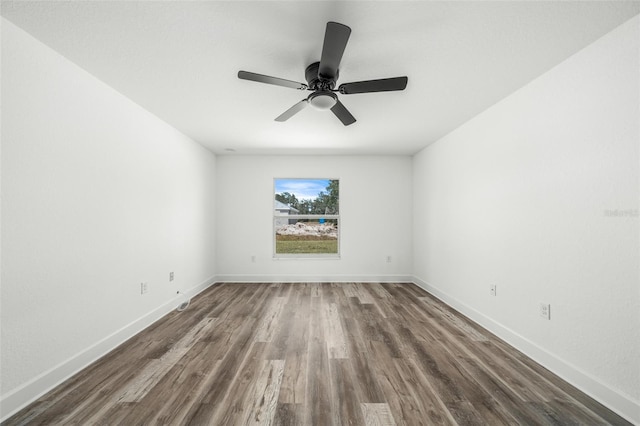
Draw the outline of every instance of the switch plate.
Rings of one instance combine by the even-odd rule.
[[[497,285],[493,284],[490,287],[490,295],[493,296],[497,296]]]
[[[170,272],[169,275],[169,280],[170,282],[174,280],[174,272]]]
[[[146,294],[148,291],[148,283],[146,282],[142,282],[140,286],[141,292],[141,294]]]

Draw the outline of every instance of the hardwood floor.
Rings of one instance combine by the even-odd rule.
[[[45,424],[114,425],[160,424],[227,425],[273,424],[282,425],[492,425],[511,424],[534,425],[631,424],[412,284],[313,283],[217,284],[194,299],[187,311],[171,313],[3,423],[7,425]]]

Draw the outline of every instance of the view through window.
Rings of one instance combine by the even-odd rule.
[[[294,178],[284,179],[276,178],[274,184],[274,257],[337,257],[339,253],[339,179],[306,179]]]

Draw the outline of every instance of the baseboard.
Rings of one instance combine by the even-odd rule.
[[[383,282],[391,282],[395,283],[408,282],[412,282],[412,276],[408,275],[252,275],[229,274],[225,275],[219,275],[215,277],[215,282],[259,283],[290,282]]]
[[[626,419],[632,423],[640,425],[640,403],[628,396],[601,383],[597,379],[566,361],[540,347],[523,336],[508,328],[489,317],[449,295],[435,286],[414,276],[412,282],[505,341],[563,379]]]
[[[91,364],[172,311],[177,307],[177,298],[173,298],[157,308],[111,334],[98,342],[19,387],[2,396],[0,400],[0,422],[4,421],[29,404]],[[212,277],[184,292],[189,297],[195,296],[215,283],[215,277]]]

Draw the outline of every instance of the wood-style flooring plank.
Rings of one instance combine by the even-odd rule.
[[[271,342],[279,325],[279,320],[282,313],[286,298],[280,296],[273,298],[265,317],[260,321],[253,341],[260,342]]]
[[[395,414],[395,420],[398,425],[420,424],[425,425],[455,425],[455,421],[442,401],[424,376],[414,367],[413,360],[392,358],[385,347],[383,342],[373,342],[372,347],[376,360],[382,360],[382,362],[376,362],[376,373],[384,395],[391,409]]]
[[[273,425],[284,426],[293,426],[302,425],[302,418],[301,414],[302,406],[301,404],[278,403],[276,413],[273,421]]]
[[[193,328],[184,336],[167,352],[161,358],[151,360],[147,365],[137,376],[135,380],[131,381],[123,391],[121,396],[118,398],[118,402],[137,402],[147,394],[164,376],[194,345],[199,339],[203,335],[211,328],[215,321],[213,318],[205,318]]]
[[[364,417],[364,421],[366,425],[375,426],[396,426],[396,423],[390,410],[388,404],[380,403],[376,404],[370,403],[363,403],[361,406]]]
[[[346,341],[343,332],[337,306],[335,303],[325,303],[322,312],[322,320],[324,325],[326,337],[325,337],[329,358],[332,359],[348,358]]]
[[[279,392],[283,374],[284,364],[284,360],[265,360],[261,370],[252,391],[248,393],[248,397],[243,408],[245,412],[243,423],[245,425],[267,425],[272,424],[276,414]]]
[[[310,306],[310,327],[307,360],[305,397],[304,404],[302,424],[313,425],[332,425],[332,418],[326,414],[331,413],[331,394],[330,383],[327,379],[330,375],[327,348],[321,316],[321,297],[314,297],[312,291],[312,298]]]
[[[331,380],[332,398],[335,408],[332,413],[333,417],[333,423],[337,425],[361,425],[364,421],[355,387],[356,377],[349,361],[345,359],[330,359]]]
[[[218,283],[193,299],[187,311],[174,311],[5,421],[2,425],[332,425],[630,425],[627,421],[415,285],[400,283],[353,283]]]

